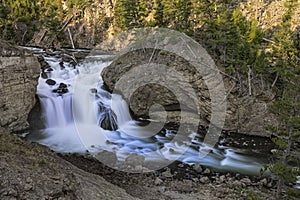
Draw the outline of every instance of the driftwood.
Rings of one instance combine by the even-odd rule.
[[[59,31],[60,32],[64,30],[72,20],[74,16],[72,15],[63,25]]]
[[[249,96],[252,96],[252,92],[251,81],[252,70],[250,66],[248,66],[248,88]]]
[[[70,28],[67,28],[69,36],[72,46],[73,49],[75,49],[75,47],[71,33]]]
[[[279,75],[280,74],[276,73],[276,77],[271,86],[272,89],[275,85],[279,77]]]
[[[275,44],[276,44],[274,41],[266,38],[262,38],[264,41],[269,42]]]
[[[35,34],[34,38],[30,41],[28,45],[50,47],[57,38],[57,35],[66,29],[69,24],[71,23],[74,18],[74,14],[66,19],[60,29],[58,29],[56,33],[49,32],[47,29],[43,29],[39,32]],[[70,37],[73,49],[75,49],[73,38],[72,39],[71,35],[69,31],[69,37]]]

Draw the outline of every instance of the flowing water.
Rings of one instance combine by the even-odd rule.
[[[32,131],[27,137],[28,140],[38,142],[49,147],[55,151],[66,153],[84,153],[88,151],[92,156],[104,150],[116,153],[119,160],[123,160],[129,155],[133,153],[144,156],[147,161],[159,162],[163,160],[179,160],[188,164],[193,164],[198,163],[221,170],[225,170],[248,174],[257,175],[263,165],[270,161],[264,156],[253,156],[251,151],[242,149],[232,148],[220,145],[216,148],[212,148],[207,146],[201,142],[199,133],[188,133],[190,140],[185,143],[181,144],[171,141],[175,134],[174,130],[167,130],[154,135],[150,137],[146,137],[151,131],[132,119],[129,112],[127,103],[118,95],[113,96],[103,88],[103,83],[100,73],[110,62],[101,61],[101,56],[93,61],[85,62],[75,66],[67,62],[61,63],[62,56],[44,56],[45,60],[51,66],[51,70],[46,70],[47,78],[54,80],[55,84],[50,85],[46,83],[46,79],[40,77],[37,92],[41,105],[45,121],[45,129]],[[208,149],[212,152],[203,158],[199,157],[199,150]],[[37,54],[44,54],[38,49],[32,49]],[[111,109],[112,98],[115,108],[113,113]],[[104,126],[111,127],[104,131]]]

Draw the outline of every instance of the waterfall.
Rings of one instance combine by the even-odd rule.
[[[194,140],[188,141],[193,146],[186,150],[186,144],[178,144],[172,141],[174,134],[167,131],[165,135],[159,134],[155,128],[139,126],[137,121],[131,118],[127,103],[120,95],[112,94],[105,90],[103,86],[103,81],[100,75],[102,70],[111,63],[109,62],[96,61],[84,62],[77,66],[71,64],[66,62],[62,63],[61,58],[55,57],[45,57],[46,62],[51,66],[45,71],[47,78],[45,80],[45,75],[40,77],[37,92],[45,118],[45,129],[34,132],[28,136],[28,140],[35,141],[45,145],[58,152],[69,152],[84,153],[87,151],[93,154],[106,150],[111,152],[115,152],[119,160],[125,160],[128,155],[132,153],[143,155],[147,162],[153,161],[158,162],[177,159],[188,164],[200,163],[212,167],[219,169],[231,169],[250,174],[257,174],[262,165],[260,160],[255,158],[251,158],[242,152],[226,147],[212,148],[207,146],[198,140]],[[199,158],[199,150],[210,148],[211,153],[204,158]],[[197,133],[187,133],[192,135],[197,137]],[[114,108],[112,112],[112,102]]]
[[[38,142],[48,146],[56,151],[63,152],[84,152],[91,149],[89,148],[97,142],[98,145],[104,145],[106,139],[103,134],[103,131],[99,125],[105,117],[109,116],[110,120],[110,125],[116,129],[116,120],[111,117],[113,115],[109,108],[110,94],[101,88],[102,81],[100,76],[101,70],[109,63],[95,62],[74,67],[69,63],[62,63],[61,58],[45,57],[46,62],[50,65],[46,72],[47,78],[40,76],[37,90],[37,94],[41,103],[42,110],[45,117],[45,129],[39,131],[40,136]],[[97,113],[96,111],[99,103],[103,103],[103,108],[108,112],[105,116],[101,110]],[[84,134],[81,132],[87,132]]]

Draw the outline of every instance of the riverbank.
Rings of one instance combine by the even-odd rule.
[[[158,171],[140,174],[138,173],[128,173],[115,170],[105,166],[96,159],[87,156],[61,155],[62,157],[81,169],[101,176],[108,181],[126,190],[126,192],[135,197],[142,199],[215,199],[243,199],[247,198],[258,199],[262,198],[272,199],[272,194],[275,182],[268,178],[261,177],[247,176],[231,173],[219,173],[199,165],[189,166],[179,162],[175,162],[167,167]]]
[[[0,156],[1,160],[0,165],[0,176],[1,180],[0,187],[0,199],[5,200],[16,200],[23,199],[38,200],[45,199],[67,199],[71,200],[84,199],[105,199],[109,200],[122,199],[128,199],[132,200],[136,199],[129,195],[122,189],[106,181],[101,177],[84,171],[79,169],[70,163],[59,157],[52,151],[46,147],[35,143],[29,143],[22,140],[15,135],[9,132],[4,129],[0,128]]]
[[[273,183],[266,178],[258,179],[242,176],[238,177],[233,174],[219,174],[204,168],[200,172],[200,166],[192,168],[180,163],[176,163],[169,167],[153,173],[135,174],[117,171],[107,167],[92,157],[75,155],[58,155],[47,148],[38,144],[26,142],[2,129],[1,128],[0,141],[1,171],[0,198],[5,199],[120,199],[229,199],[243,199],[248,198],[257,199],[262,198],[272,199]]]

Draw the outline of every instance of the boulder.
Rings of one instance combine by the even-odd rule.
[[[69,92],[68,87],[69,86],[64,83],[60,83],[59,87],[56,89],[52,90],[53,93],[57,93],[58,95],[62,95],[68,93]]]
[[[51,79],[47,79],[49,80],[46,80],[46,83],[51,86],[55,85],[56,83],[56,81]]]
[[[143,166],[145,159],[145,157],[141,155],[134,154],[130,154],[125,160],[126,165],[131,166]]]

